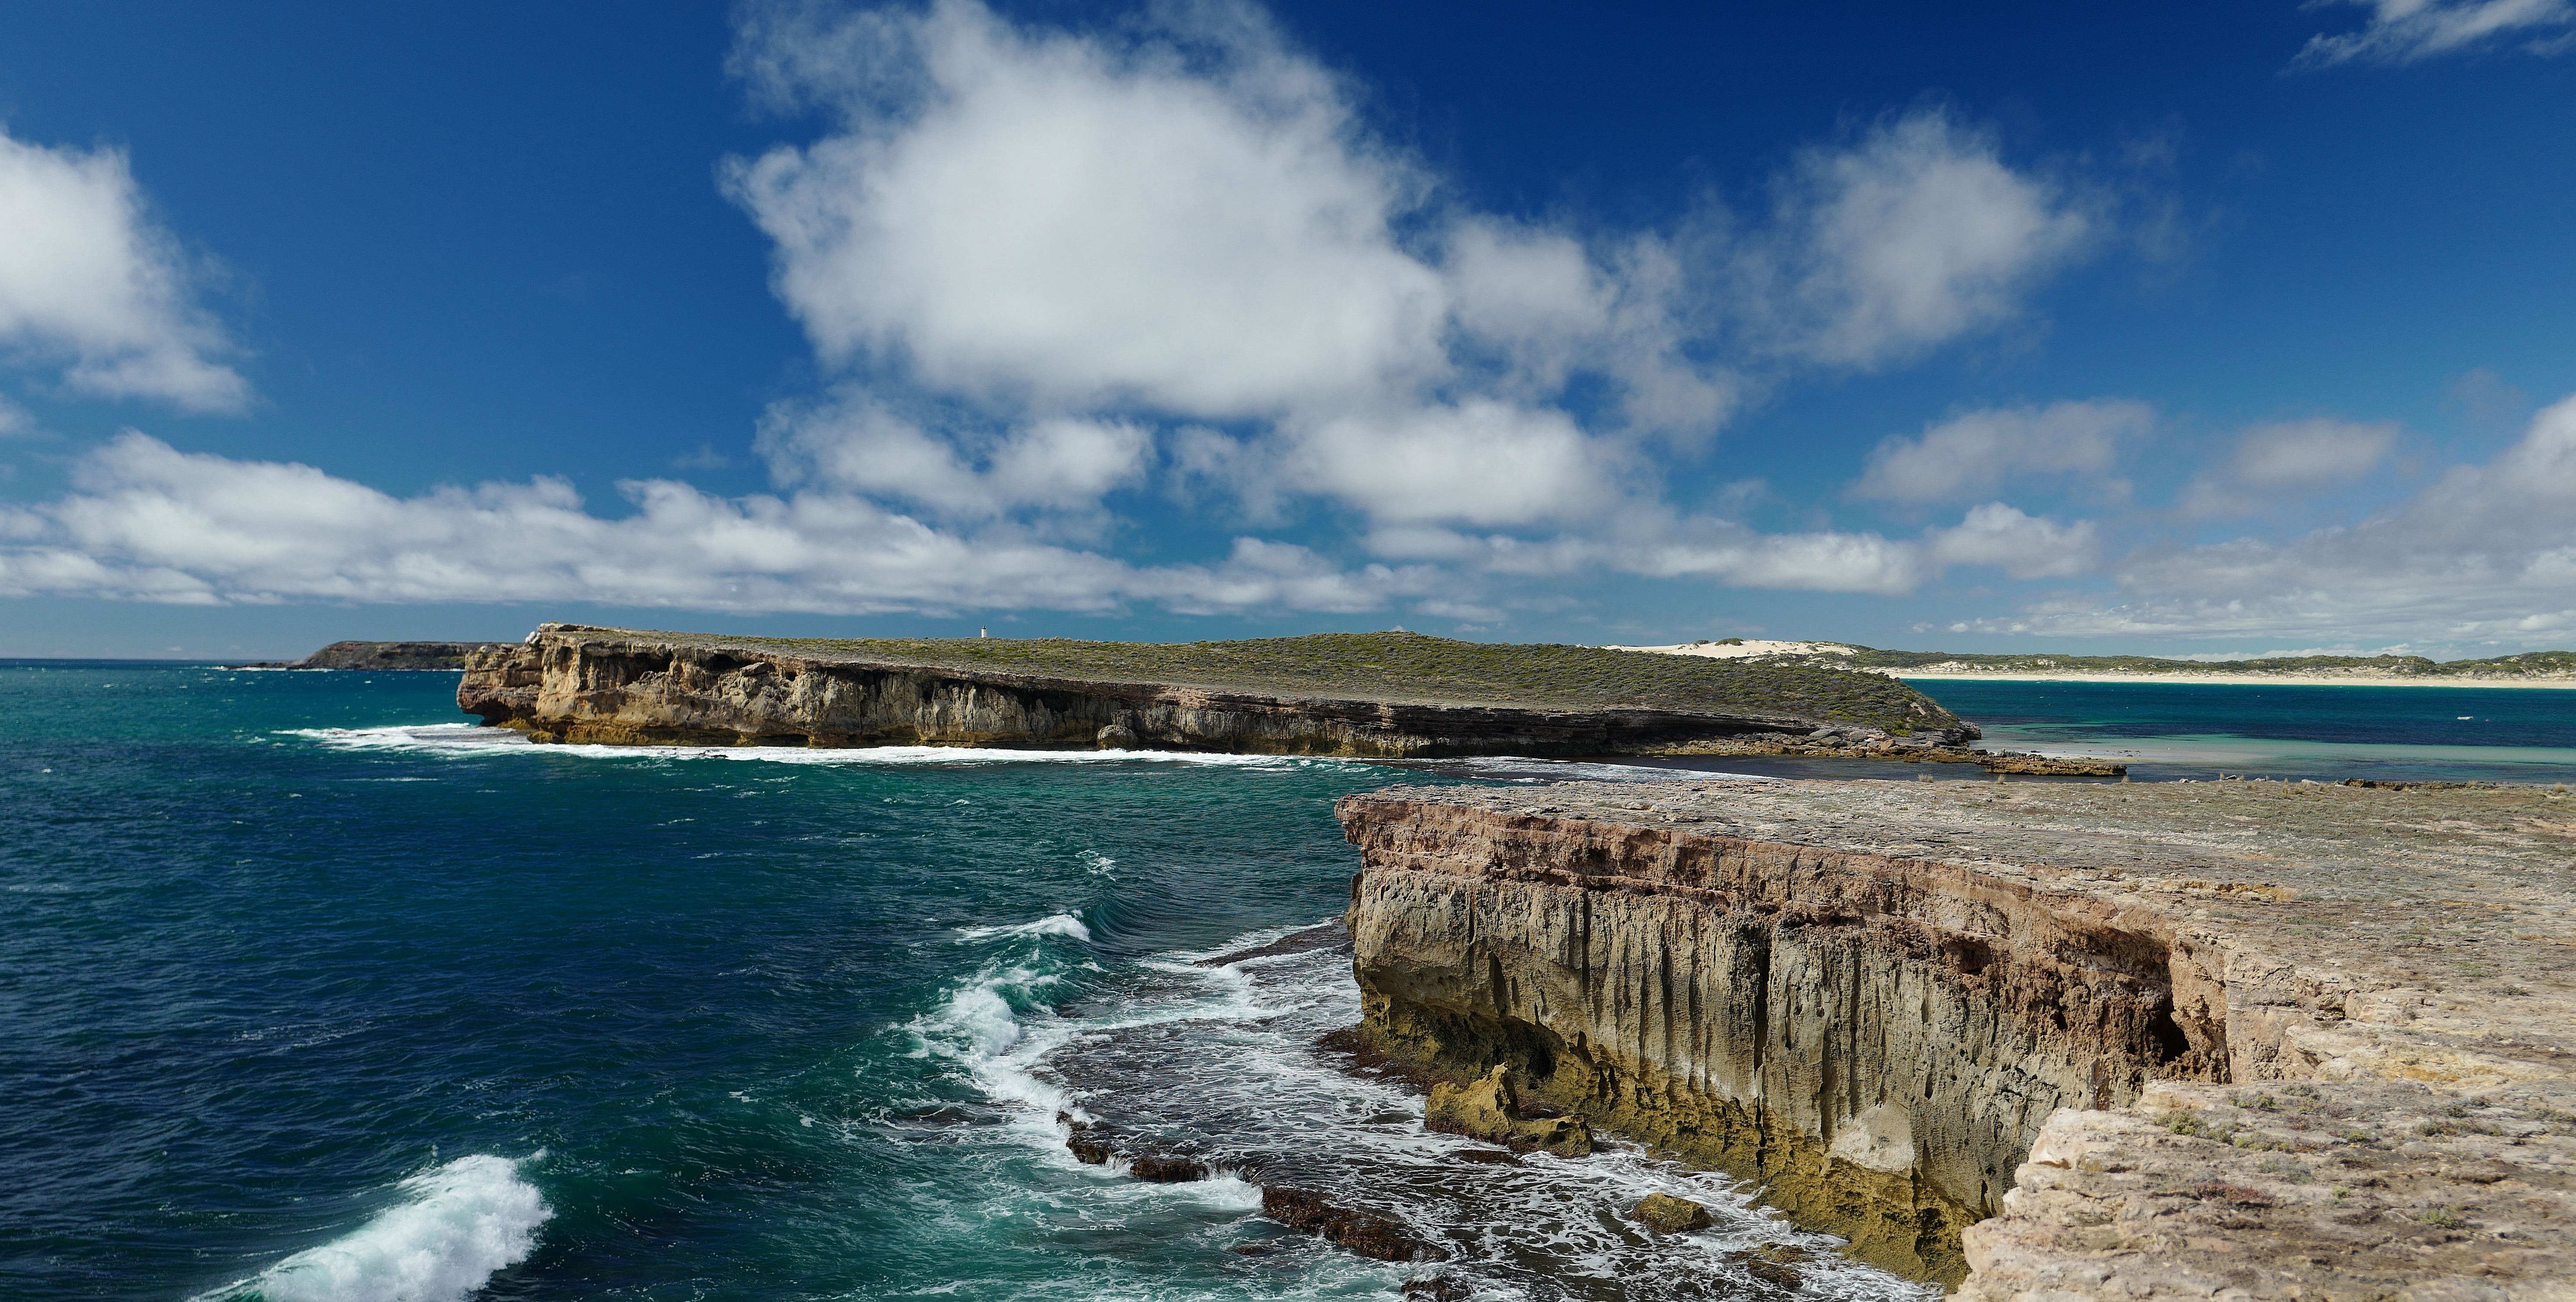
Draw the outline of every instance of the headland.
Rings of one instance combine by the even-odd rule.
[[[1684,1157],[1757,1181],[1797,1220],[1848,1237],[1857,1255],[1977,1299],[2563,1298],[2576,1286],[2576,796],[2544,788],[2429,789],[2262,782],[2090,785],[1710,781],[1511,789],[1402,787],[1343,799],[1336,812],[1363,859],[1348,909],[1369,1044],[1434,1079],[1465,1085],[1504,1065],[1527,1096]]]
[[[400,642],[337,641],[295,661],[249,663],[225,667],[232,668],[311,670],[422,671],[456,672],[463,669],[469,656],[484,650],[509,647],[516,644],[483,642]]]
[[[1168,749],[1395,758],[1498,754],[1533,756],[1819,753],[1979,761],[1986,756],[1962,749],[1978,730],[1903,682],[1829,667],[1728,663],[1571,646],[1472,643],[1398,632],[1174,644],[1087,642],[1056,639],[778,639],[545,624],[523,644],[487,648],[468,657],[458,690],[461,709],[548,743]]]

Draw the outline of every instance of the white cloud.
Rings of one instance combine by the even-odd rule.
[[[1711,208],[1674,231],[1594,231],[1473,211],[1362,125],[1342,80],[1287,45],[1257,9],[1211,0],[1077,31],[1010,24],[973,0],[935,0],[925,8],[748,7],[733,65],[762,100],[824,111],[820,138],[728,165],[725,191],[773,241],[773,290],[804,328],[825,371],[820,393],[771,407],[758,434],[778,492],[726,499],[664,478],[621,482],[627,513],[594,515],[561,480],[478,484],[400,498],[302,466],[186,455],[138,433],[94,453],[71,494],[0,514],[0,592],[72,592],[176,601],[580,601],[730,610],[868,611],[984,607],[1361,610],[1425,599],[1465,619],[1515,607],[1495,587],[1602,570],[1847,592],[1909,592],[1950,564],[2025,565],[2014,545],[2090,536],[1998,505],[1915,540],[1821,529],[1775,536],[1665,503],[1662,458],[1702,446],[1750,391],[1801,365],[1878,366],[2016,316],[2038,278],[2078,254],[2099,222],[2057,185],[2006,165],[1994,142],[1941,113],[1917,113],[1800,160],[1771,219],[1742,225]],[[1322,521],[1309,546],[1244,536],[1217,562],[1141,567],[1076,544],[1113,534],[1117,495],[1153,483],[1195,508],[1220,491],[1255,522]],[[1377,564],[1338,560],[1342,521]],[[222,341],[193,325],[189,353],[200,360]]]
[[[705,610],[861,613],[982,607],[1104,611],[1141,599],[1184,610],[1358,610],[1434,590],[1432,575],[1377,565],[1340,572],[1304,548],[1244,538],[1221,564],[1148,568],[1040,541],[1007,526],[970,533],[939,529],[851,494],[823,490],[723,499],[667,479],[621,483],[634,513],[614,520],[589,513],[568,483],[553,479],[445,488],[401,499],[306,466],[184,453],[136,432],[92,452],[77,468],[74,492],[31,508],[0,508],[0,596],[68,594],[193,604],[334,600],[373,602],[584,602]]]
[[[2069,525],[2030,515],[1999,501],[1971,508],[1957,527],[1927,531],[1925,542],[1930,561],[1936,568],[1952,565],[1991,565],[2018,579],[2077,575],[2091,570],[2096,564],[2095,526],[2088,520]]]
[[[859,17],[913,65],[906,80],[846,80],[847,69],[779,71],[837,100],[845,115],[843,131],[802,149],[782,148],[729,169],[729,189],[778,245],[776,289],[828,359],[870,351],[899,359],[928,385],[1001,403],[1072,405],[1135,402],[1175,414],[1221,418],[1267,415],[1334,396],[1362,396],[1442,372],[1446,291],[1439,273],[1398,247],[1390,224],[1415,203],[1418,184],[1407,169],[1361,139],[1335,82],[1259,28],[1232,29],[1186,51],[1172,39],[1133,44],[1014,30],[976,4],[950,0],[912,20],[881,13]]]
[[[2253,537],[2135,555],[2118,568],[2126,599],[2114,604],[2068,599],[2037,606],[1993,628],[2083,636],[2296,635],[2382,640],[2399,636],[2437,642],[2491,638],[2526,640],[2576,628],[2576,396],[2539,411],[2519,442],[2487,464],[2455,466],[2407,501],[2382,509],[2353,524],[2322,528],[2280,544]]]
[[[234,411],[249,403],[250,387],[237,372],[211,359],[230,351],[220,329],[193,303],[190,274],[174,241],[150,221],[124,152],[105,148],[89,152],[33,146],[0,133],[0,349],[19,365],[60,370],[63,384],[74,391],[106,397],[158,398],[189,410]]]
[[[1847,151],[1810,150],[1781,189],[1774,235],[1747,251],[1742,268],[1752,291],[1773,315],[1774,346],[1813,361],[1862,367],[1882,365],[2016,315],[2027,287],[2077,254],[2097,231],[2099,221],[2054,184],[2005,165],[1994,140],[1933,109],[1884,123]]]
[[[937,438],[860,391],[846,388],[819,406],[777,404],[764,416],[757,445],[782,483],[813,483],[923,506],[940,515],[980,519],[1024,509],[1088,512],[1110,491],[1138,482],[1148,468],[1153,446],[1151,431],[1129,422],[1042,418],[978,439]]]
[[[2227,457],[2195,478],[2182,494],[2180,509],[2191,518],[2257,514],[2296,499],[2302,493],[2359,479],[2382,465],[2393,449],[2399,428],[2392,422],[2366,424],[2324,418],[2260,425],[2241,434]]]
[[[1453,521],[1481,527],[1577,521],[1596,515],[1618,500],[1619,449],[1586,435],[1561,411],[1473,399],[1454,405],[1436,405],[1379,416],[1359,414],[1337,417],[1288,435],[1280,447],[1278,473],[1289,482],[1352,504],[1379,522]]]
[[[1223,423],[1170,437],[1169,449],[1185,480],[1238,493],[1253,519],[1278,519],[1292,497],[1323,498],[1385,523],[1564,524],[1625,510],[1644,442],[1696,449],[1743,401],[1742,365],[1787,353],[1872,365],[2012,316],[2022,291],[2071,255],[2093,223],[2047,184],[2007,167],[1992,142],[1937,112],[1897,119],[1845,150],[1811,150],[1785,189],[1779,225],[1740,249],[1711,218],[1683,237],[1644,231],[1586,239],[1561,226],[1504,219],[1443,201],[1437,179],[1362,127],[1343,82],[1285,43],[1258,9],[1221,3],[1160,9],[1119,27],[1074,31],[1014,26],[972,0],[939,0],[922,9],[751,8],[733,64],[768,103],[823,108],[834,124],[821,139],[729,165],[727,190],[775,242],[774,287],[828,366],[849,370],[908,413],[950,403],[1005,422],[1067,416],[1144,425]],[[961,501],[980,448],[940,431],[974,423],[917,417],[910,430],[868,434],[877,465],[850,484],[926,503]],[[1747,316],[1808,332],[1794,347],[1721,358],[1721,339]],[[1766,267],[1774,304],[1724,298],[1744,288],[1738,264]]]
[[[2145,404],[2129,400],[2095,400],[1973,411],[1928,426],[1917,439],[1890,435],[1873,450],[1861,478],[1848,490],[1851,497],[1913,502],[1959,501],[1987,495],[2007,481],[2040,476],[2072,477],[2103,496],[2123,495],[2127,486],[2111,476],[2123,443],[2140,438],[2154,426],[2155,412]]]
[[[2567,0],[2320,0],[2316,7],[2340,3],[2371,10],[2366,26],[2355,32],[2313,36],[2294,61],[2294,66],[2320,67],[2352,62],[2404,64],[2519,40],[2520,48],[2539,55],[2557,54],[2576,44],[2576,7]]]

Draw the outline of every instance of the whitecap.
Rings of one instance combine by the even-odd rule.
[[[958,933],[958,943],[1003,936],[1014,937],[1052,935],[1067,936],[1087,943],[1094,939],[1087,926],[1071,912],[1059,912],[1031,922],[1007,926],[961,927],[953,929]]]
[[[1056,750],[942,746],[888,746],[833,748],[793,746],[661,746],[536,744],[514,729],[457,723],[353,728],[278,729],[278,735],[307,738],[338,749],[411,751],[453,755],[546,754],[592,759],[723,759],[795,764],[890,766],[972,766],[1008,763],[1162,763],[1282,770],[1314,765],[1369,767],[1371,762],[1333,757],[1238,754],[1152,750]]]
[[[554,1214],[537,1188],[519,1177],[519,1163],[496,1155],[474,1153],[403,1181],[397,1187],[401,1200],[342,1237],[291,1256],[251,1278],[199,1295],[199,1302],[460,1302],[502,1269],[525,1259],[534,1249],[537,1228]]]

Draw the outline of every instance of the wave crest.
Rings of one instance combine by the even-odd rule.
[[[534,1250],[537,1228],[554,1214],[538,1189],[518,1176],[518,1161],[476,1153],[402,1181],[397,1187],[403,1199],[341,1238],[290,1256],[254,1277],[199,1296],[200,1302],[460,1302],[500,1270],[525,1259]]]

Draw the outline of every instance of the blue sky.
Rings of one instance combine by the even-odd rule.
[[[515,637],[542,618],[771,632],[1198,638],[1395,626],[1478,638],[1637,643],[1752,634],[1914,647],[2233,652],[2400,647],[2453,657],[2576,643],[2576,7],[2563,0],[2262,1],[2161,7],[1562,6],[443,6],[431,17],[335,6],[11,5],[0,51],[0,655],[285,655],[337,637]]]

